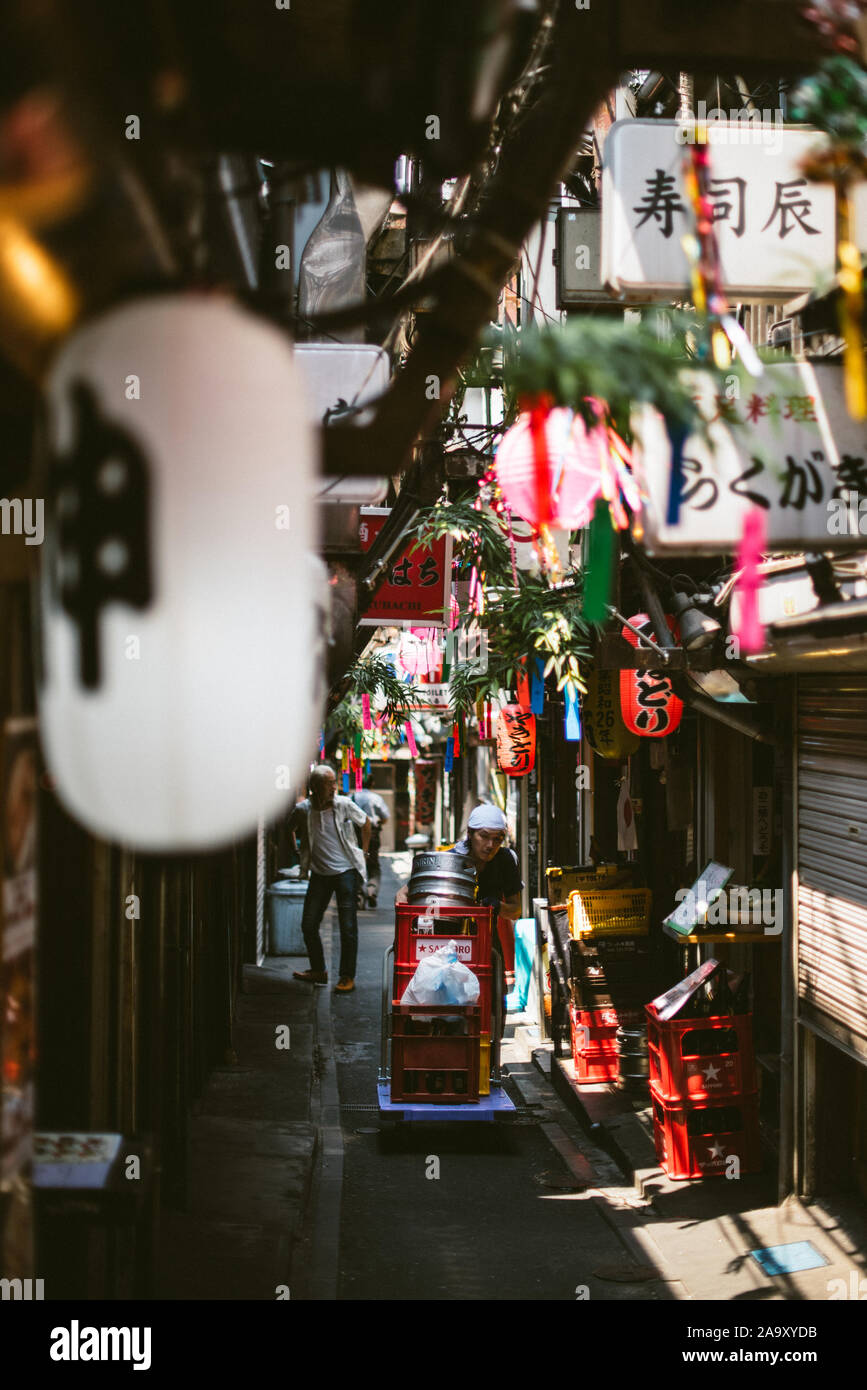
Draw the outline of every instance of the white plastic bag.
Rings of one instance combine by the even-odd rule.
[[[479,980],[470,968],[458,961],[456,943],[452,941],[421,960],[413,977],[402,996],[401,1003],[408,1005],[472,1005],[478,1000],[480,992]]]

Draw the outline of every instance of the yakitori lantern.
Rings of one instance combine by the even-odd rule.
[[[676,731],[682,717],[683,703],[673,691],[669,675],[664,672],[631,670],[620,670],[620,694],[623,719],[626,729],[641,737],[664,737]],[[647,614],[639,614],[629,620],[632,626],[655,639]],[[630,628],[623,626],[622,635],[633,647],[638,647],[638,638]],[[674,619],[667,616],[668,627],[674,632],[677,628]]]
[[[48,768],[69,812],[95,834],[147,851],[200,850],[244,837],[283,810],[306,775],[320,721],[323,610],[328,585],[317,551],[313,502],[317,445],[290,345],[278,330],[218,295],[176,294],[143,299],[116,308],[71,335],[55,361],[47,383],[46,531],[41,580],[40,724]]]
[[[525,411],[504,437],[497,451],[495,463],[497,479],[506,502],[513,511],[536,527],[546,525],[573,530],[588,525],[593,513],[593,503],[601,490],[603,464],[608,454],[607,435],[602,428],[588,432],[581,418],[567,408],[555,408],[540,415],[533,411]]]
[[[497,761],[500,771],[511,777],[520,777],[528,774],[534,767],[536,735],[534,714],[516,704],[503,706],[499,714],[497,730]]]
[[[623,721],[620,695],[619,672],[594,669],[586,677],[587,692],[581,701],[585,736],[595,753],[605,759],[622,759],[636,752],[639,746],[638,737],[627,729]]]

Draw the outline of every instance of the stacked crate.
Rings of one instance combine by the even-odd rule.
[[[395,951],[391,1019],[392,1044],[391,1099],[397,1101],[447,1104],[479,1102],[480,1094],[489,1094],[491,1007],[491,908],[439,906],[434,917],[429,906],[398,904],[396,911]],[[473,1006],[401,1005],[401,1000],[422,959],[455,940],[459,960],[473,971],[480,983],[479,1001]]]
[[[653,1004],[646,1006],[651,1091],[657,1158],[669,1177],[677,1180],[715,1176],[734,1176],[760,1170],[757,1079],[750,1013],[659,1020]]]
[[[647,889],[599,887],[597,878],[592,885],[575,887],[569,894],[570,948],[570,1010],[575,1078],[579,1084],[609,1083],[618,1079],[617,1028],[642,1024],[644,1002],[652,991],[648,980],[650,963],[648,939],[651,894]]]

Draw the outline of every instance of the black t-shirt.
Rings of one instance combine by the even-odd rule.
[[[495,924],[500,902],[505,898],[511,898],[523,888],[517,857],[513,851],[504,847],[499,849],[492,860],[477,872],[479,902],[483,905],[493,907]],[[455,852],[469,854],[469,845],[465,839],[455,844]]]

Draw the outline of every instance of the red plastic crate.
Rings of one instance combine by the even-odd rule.
[[[607,1010],[577,1010],[574,1005],[570,1005],[570,1014],[573,1057],[577,1082],[602,1083],[615,1080],[618,1073],[618,1057],[615,1038],[618,1023],[606,1024],[591,1021],[599,1015],[611,1012]]]
[[[699,1101],[751,1093],[758,1088],[752,1034],[752,1014],[732,1016],[720,1015],[708,1018],[678,1019],[660,1023],[651,1005],[646,1007],[650,1078],[666,1101]]]
[[[752,1092],[700,1104],[692,1101],[668,1102],[651,1081],[655,1147],[658,1160],[669,1177],[674,1180],[741,1175],[760,1171],[761,1165],[757,1092]],[[739,1165],[734,1168],[731,1162],[736,1157]]]
[[[401,966],[413,965],[413,970],[423,957],[454,940],[458,950],[458,958],[463,964],[489,966],[491,957],[492,913],[491,908],[453,907],[440,906],[436,917],[432,918],[433,931],[417,931],[418,918],[430,919],[430,907],[422,905],[399,904],[396,909],[395,962]],[[457,929],[468,922],[473,923],[476,929],[473,935],[465,935]]]
[[[394,1005],[392,1014],[391,1100],[434,1104],[479,1103],[480,1033],[480,1012],[478,1006],[408,1006]]]
[[[585,1008],[579,1005],[575,1005],[577,1024],[591,1027],[591,1039],[597,1035],[595,1031],[601,1028],[608,1030],[612,1028],[616,1031],[617,1027],[641,1026],[645,1023],[644,1008],[625,1008],[618,1006],[609,1006],[594,1008]],[[607,1032],[599,1036],[609,1036]]]

